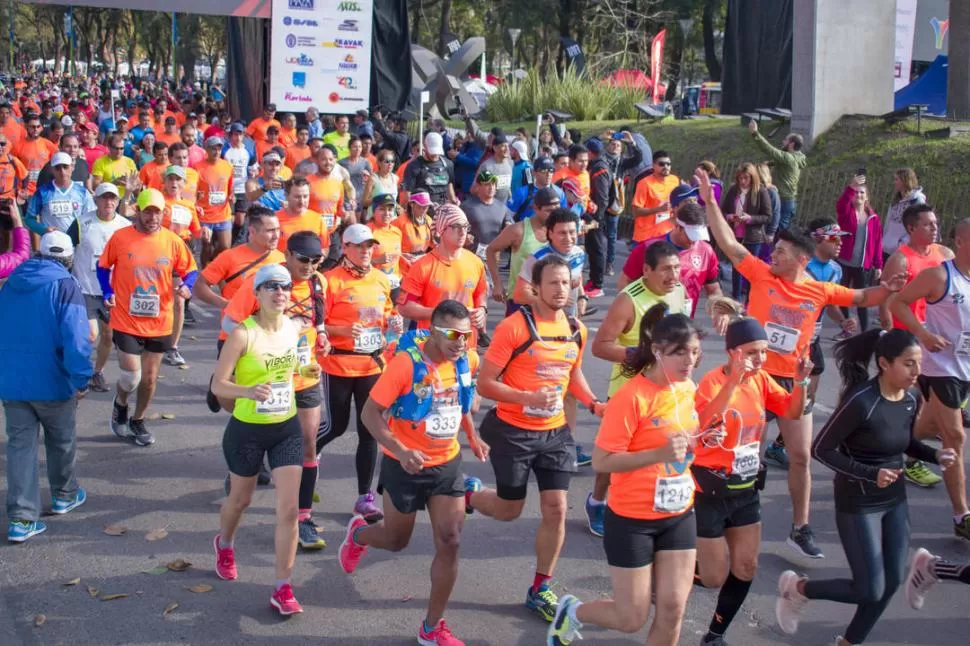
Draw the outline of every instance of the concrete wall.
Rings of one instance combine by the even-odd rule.
[[[894,0],[799,0],[795,3],[793,47],[792,129],[805,137],[808,144],[830,127],[844,114],[882,114],[893,110],[893,70],[896,5]]]

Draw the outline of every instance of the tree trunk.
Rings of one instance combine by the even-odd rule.
[[[970,6],[964,2],[951,2],[949,18],[950,22],[949,41],[948,105],[947,112],[950,117],[963,120],[970,118]]]
[[[446,54],[446,37],[450,30],[452,6],[452,0],[442,0],[439,29],[439,35],[437,47],[437,52],[440,58]]]
[[[570,17],[573,11],[573,0],[560,0],[559,25],[560,37],[571,37],[570,32]],[[565,67],[566,54],[560,39],[558,42],[558,53],[556,67],[560,76],[562,75]]]
[[[705,61],[711,81],[720,82],[722,74],[722,68],[717,56],[714,31],[714,21],[715,11],[721,9],[722,0],[707,0],[704,7],[702,23],[705,57]]]

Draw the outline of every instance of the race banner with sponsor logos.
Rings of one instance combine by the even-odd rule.
[[[323,113],[350,114],[369,106],[374,0],[273,0],[272,11],[271,68],[270,96],[279,111],[302,112],[312,105]]]

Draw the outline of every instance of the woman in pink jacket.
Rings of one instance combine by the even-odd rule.
[[[21,264],[29,258],[31,250],[30,232],[23,225],[20,213],[15,200],[10,200],[8,204],[13,228],[11,232],[11,250],[0,255],[0,281],[4,280]]]
[[[878,216],[869,203],[865,175],[856,175],[845,189],[836,204],[838,225],[846,234],[843,238],[838,260],[843,270],[842,284],[849,288],[862,289],[878,283],[883,268],[882,225]],[[868,309],[861,306],[858,310],[860,332],[865,332],[868,324]],[[843,308],[844,316],[849,317],[848,308]]]

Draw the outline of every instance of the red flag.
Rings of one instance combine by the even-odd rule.
[[[651,53],[650,57],[651,69],[651,78],[653,85],[653,103],[660,103],[663,97],[661,85],[661,76],[663,57],[663,51],[665,43],[667,30],[663,28],[654,38],[651,45]]]

